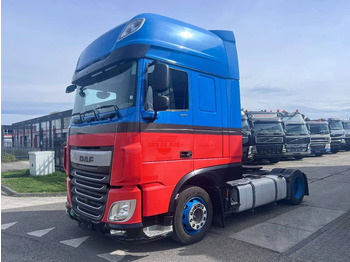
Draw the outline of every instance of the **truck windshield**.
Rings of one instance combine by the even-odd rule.
[[[343,128],[342,123],[339,121],[335,122],[332,122],[328,125],[330,125],[330,130],[342,130]]]
[[[309,125],[310,127],[310,133],[313,134],[329,134],[329,129],[327,124],[311,124]]]
[[[350,130],[350,122],[343,122],[343,125],[344,129],[349,130]]]
[[[309,133],[306,125],[304,124],[286,124],[286,134],[289,135],[308,135]]]
[[[250,130],[249,125],[247,120],[242,120],[242,131],[245,132],[250,132]]]
[[[91,75],[91,77],[82,81],[78,82],[75,99],[73,114],[83,114],[100,108],[99,112],[104,112],[131,107],[135,105],[135,101],[137,78],[137,61],[133,61],[105,69],[95,74]]]
[[[279,122],[255,122],[254,125],[254,129],[256,134],[273,134],[278,135],[283,134],[283,128],[281,123]]]

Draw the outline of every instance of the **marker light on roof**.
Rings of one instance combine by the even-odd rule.
[[[124,28],[118,39],[118,41],[119,41],[124,38],[134,33],[140,29],[143,25],[145,21],[144,17],[139,19],[133,20],[128,23]]]

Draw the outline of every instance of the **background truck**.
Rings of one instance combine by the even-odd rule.
[[[242,146],[243,150],[242,157],[242,162],[247,164],[252,163],[253,159],[253,154],[252,150],[253,148],[252,143],[252,139],[251,128],[248,121],[248,118],[243,110],[241,112],[242,138]]]
[[[252,158],[255,160],[260,160],[264,159],[268,160],[272,163],[275,163],[279,161],[285,152],[285,135],[283,126],[282,122],[277,113],[273,112],[259,111],[246,111],[246,116],[247,114],[249,124],[251,128],[252,138]]]
[[[339,150],[344,149],[345,149],[345,131],[341,120],[337,118],[328,118],[327,120],[329,127],[331,139],[331,152],[333,153],[337,153]]]
[[[296,159],[301,159],[305,156],[307,156],[311,154],[310,146],[311,140],[310,134],[306,124],[304,120],[304,116],[300,113],[298,111],[290,113],[285,111],[281,112],[278,112],[279,117],[282,119],[285,131],[285,140],[286,152],[283,154],[287,157],[293,157]]]
[[[306,175],[299,170],[275,169],[269,172],[258,169],[243,169],[242,164],[242,139],[238,65],[235,36],[229,31],[208,31],[186,23],[153,14],[141,14],[109,31],[97,39],[84,50],[78,61],[71,85],[66,88],[66,92],[75,92],[75,101],[65,155],[65,169],[68,175],[67,182],[68,193],[67,212],[71,218],[76,219],[81,227],[90,228],[110,234],[123,241],[153,239],[171,235],[179,243],[190,244],[202,239],[214,221],[223,226],[225,215],[252,209],[258,206],[284,199],[292,204],[299,204],[308,192],[308,187]],[[278,134],[284,133],[278,128]]]
[[[344,149],[347,151],[350,151],[350,120],[343,120],[342,122],[345,133],[345,145]]]
[[[321,120],[314,120],[306,119],[306,121],[311,137],[311,154],[315,154],[316,156],[320,156],[326,153],[330,153],[331,148],[330,147],[331,140],[328,122]]]

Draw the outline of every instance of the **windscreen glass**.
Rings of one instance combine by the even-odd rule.
[[[309,132],[306,125],[304,124],[286,124],[286,134],[289,135],[308,135],[309,133]]]
[[[310,129],[310,133],[313,134],[329,134],[329,129],[327,124],[309,124]]]
[[[272,135],[270,134],[279,135],[283,134],[283,128],[281,123],[279,122],[255,122],[254,125],[254,130],[256,135],[263,134],[261,135],[267,134]]]
[[[344,129],[349,130],[350,130],[350,122],[343,122],[343,125]]]
[[[78,83],[76,93],[73,114],[82,114],[94,110],[104,108],[104,111],[109,110],[121,109],[131,107],[135,105],[135,101],[137,78],[137,62],[133,61],[108,68],[91,76],[91,77]]]
[[[249,125],[247,120],[242,120],[242,131],[246,132],[250,132],[250,130]]]
[[[330,125],[330,129],[333,130],[342,130],[343,128],[342,123],[339,121],[335,122],[332,122],[328,125]]]

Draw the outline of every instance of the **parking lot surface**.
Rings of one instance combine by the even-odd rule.
[[[193,261],[350,261],[350,152],[338,152],[340,153],[318,157],[309,157],[297,161],[293,160],[283,161],[276,164],[265,164],[263,169],[269,169],[285,167],[300,169],[308,175],[310,196],[305,196],[304,200],[300,206],[291,206],[281,202],[257,208],[253,212],[249,211],[227,217],[225,228],[213,226],[205,239],[198,243],[188,246],[179,245],[170,238],[147,243],[121,243],[111,238],[92,231],[85,231],[79,228],[76,221],[69,219],[64,210],[65,198],[24,198],[2,197],[2,261],[9,261],[182,261],[186,259]]]

